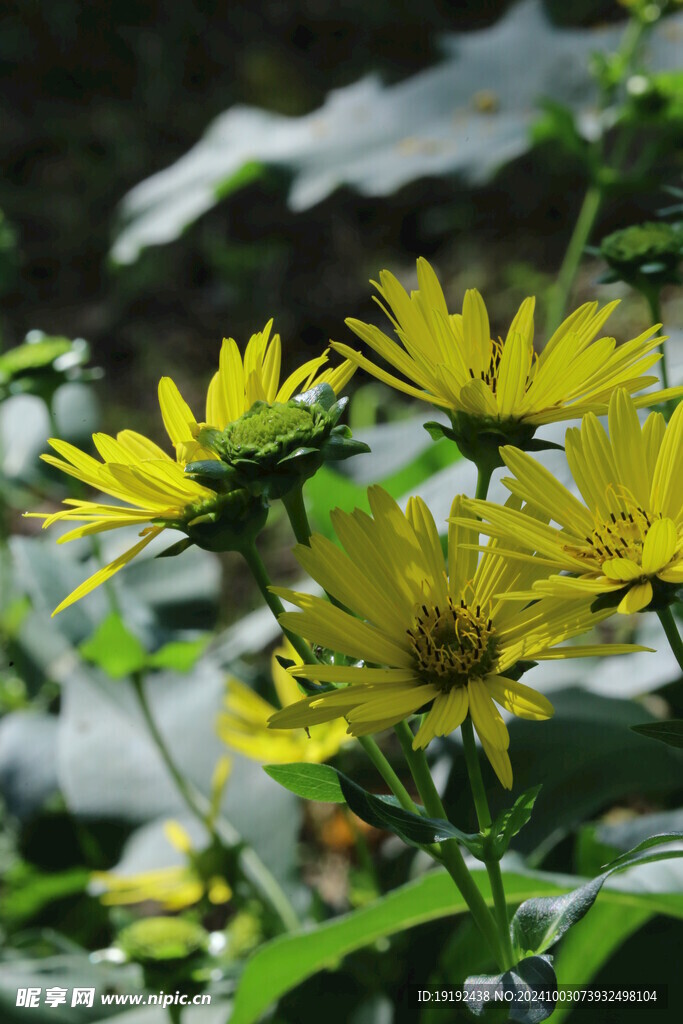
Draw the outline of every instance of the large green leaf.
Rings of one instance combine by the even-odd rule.
[[[659,741],[673,747],[679,748],[683,748],[683,719],[670,719],[672,720],[650,722],[631,726],[632,730],[639,734]]]
[[[635,701],[604,697],[578,689],[567,689],[550,694],[556,712],[553,718],[542,723],[514,719],[509,722],[510,746],[516,793],[542,783],[543,787],[536,801],[533,816],[515,840],[515,848],[529,852],[547,850],[572,829],[604,807],[635,793],[646,796],[670,792],[679,787],[683,772],[683,757],[679,751],[631,732],[630,726],[644,720],[643,707]],[[444,801],[453,820],[467,822],[470,811],[465,770],[461,758],[455,757]],[[492,810],[497,814],[501,804],[501,788],[492,772],[486,766],[485,774]],[[534,686],[535,669],[524,679]],[[447,746],[460,750],[457,741],[450,740]]]
[[[259,164],[285,167],[291,171],[290,206],[296,210],[308,209],[345,184],[368,196],[386,195],[418,178],[457,174],[474,181],[486,180],[499,167],[530,148],[530,132],[540,96],[572,106],[579,130],[600,130],[594,112],[595,84],[588,60],[593,51],[613,52],[622,33],[621,26],[560,30],[548,21],[538,0],[526,0],[491,27],[444,40],[445,60],[402,82],[385,86],[373,75],[330,93],[321,107],[297,119],[250,107],[233,107],[214,120],[201,140],[174,164],[141,183],[126,196],[123,205],[123,224],[112,251],[118,263],[133,263],[144,247],[171,242],[226,195],[250,180]],[[677,66],[677,42],[672,31],[654,34],[649,41],[649,66],[662,70]]]
[[[373,904],[337,918],[307,932],[279,937],[260,948],[247,964],[236,997],[231,1024],[254,1024],[265,1010],[284,994],[320,970],[335,968],[344,956],[379,939],[426,922],[465,912],[464,901],[445,872],[436,870],[395,890]],[[561,895],[574,887],[573,880],[540,873],[527,874],[504,872],[504,882],[508,903],[514,905],[528,898]],[[612,906],[641,907],[646,910],[683,918],[683,894],[640,893],[634,881],[631,891],[604,889],[600,903]],[[473,875],[487,903],[493,903],[485,870],[473,870]]]

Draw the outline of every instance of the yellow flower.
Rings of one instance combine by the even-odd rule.
[[[90,880],[102,889],[100,900],[106,906],[128,905],[146,902],[158,903],[165,909],[172,912],[182,910],[198,903],[206,896],[210,903],[217,905],[228,902],[232,894],[230,888],[223,877],[216,875],[204,882],[192,860],[195,855],[190,837],[177,821],[166,821],[164,828],[165,835],[172,846],[188,857],[188,863],[145,872],[129,876],[121,876],[111,872],[93,872]]]
[[[108,580],[167,528],[184,530],[196,543],[211,548],[213,542],[231,532],[239,533],[243,523],[257,524],[260,506],[241,492],[222,494],[203,486],[186,476],[182,466],[148,438],[129,430],[122,430],[115,438],[103,433],[93,434],[93,441],[102,461],[83,452],[67,442],[56,439],[48,440],[59,456],[43,455],[44,461],[83,482],[127,505],[115,505],[79,499],[65,499],[65,508],[55,513],[26,513],[28,517],[43,518],[43,529],[58,521],[84,523],[57,538],[60,543],[127,526],[142,527],[139,534],[141,540],[91,576],[58,605],[53,614],[57,614]]]
[[[262,499],[247,496],[242,490],[232,490],[222,481],[198,482],[183,472],[188,460],[217,460],[217,456],[194,440],[201,428],[171,378],[163,377],[159,382],[158,395],[163,422],[175,450],[175,459],[148,438],[127,429],[113,437],[99,432],[92,437],[101,461],[60,440],[48,440],[58,454],[41,456],[47,463],[127,505],[115,505],[77,499],[66,499],[66,508],[56,513],[29,513],[32,517],[42,518],[44,528],[60,521],[85,524],[59,537],[59,543],[125,526],[141,526],[140,541],[93,575],[61,602],[53,614],[60,612],[112,577],[167,527],[187,532],[190,541],[210,550],[227,550],[246,528],[255,534],[265,523],[266,507]],[[351,362],[319,372],[327,361],[326,353],[303,364],[279,385],[281,352],[279,336],[270,337],[272,321],[261,332],[250,338],[243,360],[233,339],[224,340],[218,370],[209,385],[206,408],[208,424],[220,430],[248,410],[255,401],[286,401],[296,392],[326,382],[336,392],[340,391],[356,370]]]
[[[184,465],[192,461],[219,458],[210,449],[202,447],[195,440],[200,430],[207,427],[221,431],[251,409],[255,402],[285,403],[296,394],[323,383],[329,384],[337,395],[343,389],[355,372],[355,364],[347,360],[337,367],[320,370],[327,364],[327,352],[302,364],[280,384],[281,356],[280,335],[271,336],[272,318],[261,332],[252,335],[242,356],[234,338],[223,339],[218,368],[209,385],[206,399],[205,422],[199,424],[171,378],[163,377],[159,386],[159,398],[165,427],[176,450],[178,460]]]
[[[618,612],[631,613],[645,609],[655,598],[666,602],[683,582],[683,405],[678,405],[667,427],[661,413],[651,412],[641,429],[634,403],[624,390],[618,390],[609,402],[609,436],[593,414],[585,416],[580,429],[572,428],[566,434],[566,454],[571,472],[585,504],[576,498],[532,457],[514,448],[501,448],[504,463],[515,475],[502,480],[513,494],[546,513],[561,529],[541,523],[510,508],[477,501],[467,502],[468,508],[483,518],[481,530],[501,538],[508,536],[543,557],[549,567],[572,575],[554,575],[536,582],[526,596],[553,595],[563,600],[621,593]]]
[[[466,292],[461,314],[450,314],[439,282],[429,263],[423,257],[417,261],[418,290],[408,294],[391,272],[381,271],[378,303],[393,323],[398,342],[385,334],[377,327],[352,318],[345,322],[368,346],[403,376],[396,377],[344,344],[332,343],[335,349],[385,383],[448,412],[454,431],[433,426],[457,440],[467,457],[476,461],[482,445],[482,427],[498,437],[495,448],[507,439],[526,449],[539,425],[580,417],[586,412],[605,413],[611,392],[619,385],[634,393],[658,382],[656,377],[644,375],[662,356],[654,351],[663,339],[653,336],[656,326],[618,347],[614,338],[596,337],[617,303],[612,302],[599,311],[597,303],[586,303],[569,316],[558,328],[537,357],[534,352],[534,298],[524,299],[504,339],[492,340],[487,310],[481,295],[474,289]],[[636,406],[647,406],[683,391],[679,388],[638,397]]]
[[[405,515],[384,489],[374,485],[368,492],[372,517],[357,509],[351,515],[336,509],[330,516],[345,553],[321,535],[312,536],[310,547],[298,546],[294,553],[305,570],[350,613],[315,596],[274,587],[276,594],[303,610],[281,615],[283,627],[359,662],[351,666],[305,665],[291,670],[293,675],[325,683],[343,684],[343,688],[306,698],[276,713],[269,724],[277,729],[310,726],[344,716],[351,734],[362,735],[380,731],[429,706],[413,742],[416,748],[425,747],[432,738],[452,732],[469,715],[501,783],[509,789],[512,783],[508,732],[496,704],[519,716],[536,720],[548,718],[553,710],[549,700],[514,678],[524,661],[626,652],[632,646],[555,648],[562,641],[586,631],[609,613],[592,614],[587,603],[567,609],[565,601],[546,599],[522,610],[497,595],[516,586],[529,586],[547,571],[539,559],[514,559],[498,554],[497,541],[490,542],[481,560],[473,546],[462,543],[467,529],[455,523],[449,524],[448,573],[434,520],[421,498],[410,499]],[[457,497],[452,512],[458,518],[462,507]]]
[[[228,683],[226,710],[220,715],[217,725],[218,735],[228,746],[258,761],[272,763],[323,762],[334,756],[343,744],[349,741],[345,723],[337,721],[317,726],[309,731],[303,728],[289,734],[279,736],[268,730],[268,721],[277,709],[237,679],[231,678]],[[271,664],[273,681],[281,707],[286,707],[301,699],[301,691],[288,671],[277,660],[278,655],[301,665],[303,661],[286,639],[284,644],[274,652]]]

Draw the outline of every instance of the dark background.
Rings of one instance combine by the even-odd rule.
[[[130,2],[90,4],[61,0],[49,4],[19,1],[4,4],[0,42],[0,148],[1,152],[0,207],[17,235],[17,264],[2,296],[2,347],[18,344],[29,329],[88,338],[108,381],[105,427],[119,423],[124,410],[130,425],[157,430],[146,418],[155,408],[154,389],[162,372],[178,377],[190,399],[199,400],[215,364],[221,337],[231,334],[243,342],[272,315],[289,349],[289,360],[317,353],[330,336],[345,336],[344,315],[371,315],[369,279],[383,266],[409,265],[419,253],[432,257],[458,288],[487,286],[494,319],[506,316],[524,294],[541,291],[560,260],[585,184],[582,168],[539,151],[501,172],[488,186],[474,190],[455,179],[423,180],[383,200],[361,198],[345,189],[299,216],[286,209],[286,177],[273,170],[208,214],[177,243],[146,252],[134,266],[117,268],[108,259],[120,200],[128,189],[188,151],[214,117],[237,101],[295,115],[316,108],[331,88],[350,83],[372,69],[393,82],[437,61],[439,35],[490,25],[510,6],[500,0],[408,3],[318,0],[251,3]],[[547,10],[557,21],[588,24],[624,16],[614,0],[548,5]],[[633,211],[615,199],[600,230],[628,220]],[[528,189],[528,159],[534,160],[534,189]]]

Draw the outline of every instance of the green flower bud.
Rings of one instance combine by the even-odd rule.
[[[331,386],[323,383],[285,403],[257,401],[248,411],[222,431],[206,428],[200,431],[197,441],[219,457],[220,463],[206,462],[189,464],[185,470],[199,482],[215,488],[219,479],[226,486],[246,488],[251,494],[280,498],[311,476],[327,461],[344,459],[356,454],[369,451],[367,445],[351,439],[349,428],[337,424],[348,398],[337,400]]]
[[[602,240],[600,252],[612,271],[611,280],[622,280],[637,287],[644,284],[659,285],[677,281],[677,268],[683,254],[683,232],[675,226],[662,222],[647,222],[614,232]]]
[[[117,937],[117,944],[129,959],[144,964],[183,960],[206,951],[208,942],[208,933],[200,924],[182,917],[149,917],[135,922],[124,929]]]

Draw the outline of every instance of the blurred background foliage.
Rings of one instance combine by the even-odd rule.
[[[591,53],[616,50],[627,12],[613,0],[501,2],[268,0],[262,4],[122,1],[115,5],[7,1],[0,36],[0,151],[0,485],[0,787],[3,803],[0,1005],[6,1020],[24,1018],[13,1002],[17,985],[88,984],[115,991],[138,991],[146,966],[88,953],[111,948],[122,928],[159,907],[104,907],[90,884],[91,872],[135,873],[184,863],[163,832],[168,818],[180,818],[197,848],[203,845],[143,728],[128,675],[146,673],[153,712],[187,778],[207,795],[223,746],[214,732],[228,671],[274,700],[265,649],[278,635],[232,555],[220,559],[195,549],[176,560],[146,558],[53,621],[51,609],[100,560],[120,551],[118,537],[56,547],[54,535],[41,539],[21,510],[58,504],[68,491],[37,458],[54,432],[86,447],[92,430],[134,428],[162,441],[155,386],[162,373],[176,378],[192,405],[199,407],[224,334],[243,342],[272,316],[284,340],[286,368],[319,353],[330,337],[349,341],[343,317],[375,318],[368,280],[386,266],[411,283],[417,254],[432,259],[455,306],[467,286],[480,288],[500,329],[526,294],[538,294],[541,324],[552,303],[554,282],[596,167],[592,147],[599,133],[597,80],[619,71]],[[577,670],[537,670],[559,711],[539,736],[520,721],[510,727],[520,788],[545,783],[532,823],[514,843],[520,894],[588,873],[651,832],[680,828],[681,752],[630,732],[629,725],[683,715],[683,685],[653,623],[607,625],[662,649],[658,655]],[[220,802],[235,850],[248,841],[305,918],[323,922],[409,880],[424,883],[424,864],[385,833],[364,832],[336,806],[303,804],[271,782],[256,762],[237,756]],[[407,895],[404,909],[358,929],[323,966],[350,952],[337,971],[314,974],[282,999],[274,1021],[305,1021],[324,1004],[328,1021],[380,1024],[415,1020],[404,986],[452,980],[486,968],[486,955],[470,923],[416,916]],[[681,15],[672,14],[647,44],[648,63],[623,82],[601,149],[612,170],[590,239],[595,243],[618,228],[657,218],[681,180]],[[381,480],[397,498],[418,489],[442,520],[456,491],[472,491],[474,479],[448,442],[431,443],[413,406],[357,375],[349,421],[374,452],[341,475],[324,469],[306,487],[315,526],[327,531],[330,506],[363,504],[366,483]],[[673,979],[682,907],[660,895],[681,888],[680,861],[625,876],[560,949],[566,980],[644,983]],[[246,953],[279,930],[236,855],[224,868],[235,898],[193,915],[224,941],[196,966],[192,984],[212,984],[218,1009],[187,1020],[225,1020]],[[572,287],[572,302],[623,297],[609,330],[630,338],[648,325],[649,308],[625,283],[598,284],[606,264],[596,252],[584,259]],[[459,746],[449,740],[434,744],[435,773],[457,820],[467,821]],[[285,523],[275,521],[264,546],[272,576],[282,582],[296,574]],[[681,377],[680,292],[668,277],[661,294],[673,365]],[[134,196],[151,196],[156,224],[167,224],[167,245],[146,245],[140,217]],[[371,789],[375,778],[352,746],[337,755],[341,768]],[[214,122],[236,106],[244,108],[238,137],[230,120],[216,159]],[[365,137],[342,97],[361,97],[373,130]],[[200,173],[177,184],[185,155],[199,143]],[[329,120],[333,146],[314,144],[319,108]],[[301,980],[300,959],[315,953],[291,947],[288,964]],[[269,153],[269,139],[284,131],[286,157]],[[500,44],[501,60],[482,64],[481,53]],[[584,1008],[584,1021],[621,1019]],[[269,966],[254,959],[256,989]],[[166,1019],[149,1009],[145,1022]]]

